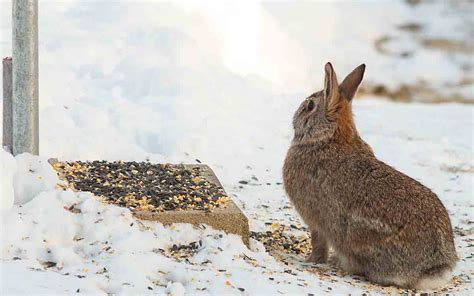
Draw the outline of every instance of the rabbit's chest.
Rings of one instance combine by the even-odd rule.
[[[327,175],[324,168],[318,166],[317,162],[306,159],[289,159],[285,165],[284,170],[284,181],[285,189],[290,199],[294,204],[300,213],[308,211],[314,212],[316,208],[319,208],[321,202],[324,198],[324,183],[327,182],[326,177]]]

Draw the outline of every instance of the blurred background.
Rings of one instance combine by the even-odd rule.
[[[430,103],[453,102],[464,104],[469,108],[474,101],[473,53],[474,23],[473,1],[425,1],[421,0],[393,1],[159,1],[82,1],[39,1],[40,121],[40,150],[42,155],[71,159],[149,159],[177,161],[199,158],[220,164],[229,157],[254,155],[256,149],[283,137],[280,159],[291,139],[291,117],[298,104],[308,95],[322,87],[324,62],[333,62],[340,80],[360,63],[367,63],[366,75],[358,98]],[[11,56],[11,1],[1,1],[1,57]]]

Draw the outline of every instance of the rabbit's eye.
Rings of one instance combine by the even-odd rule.
[[[315,105],[313,101],[314,100],[309,100],[307,104],[307,109],[308,111],[312,111],[314,109]]]

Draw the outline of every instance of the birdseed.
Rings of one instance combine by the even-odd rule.
[[[202,242],[200,239],[199,241],[195,241],[188,244],[174,244],[170,247],[166,249],[153,249],[153,252],[161,254],[167,257],[175,260],[179,262],[183,260],[188,259],[196,254],[202,247]]]
[[[311,245],[309,235],[306,227],[304,227],[293,225],[289,226],[275,223],[270,223],[270,230],[263,232],[251,232],[250,237],[259,241],[265,246],[267,252],[272,254],[279,253],[284,253],[304,256],[309,254],[311,250]],[[292,230],[303,231],[303,234],[298,235],[291,233]]]
[[[147,162],[129,162],[117,161],[113,162],[99,161],[86,162],[80,161],[54,162],[53,167],[61,178],[67,182],[66,188],[81,191],[90,192],[109,203],[129,208],[133,211],[149,211],[154,212],[188,210],[198,210],[209,211],[213,209],[226,207],[229,199],[222,187],[209,181],[199,167],[187,168],[183,165],[161,164],[155,164]]]

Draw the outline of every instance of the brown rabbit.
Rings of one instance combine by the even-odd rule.
[[[324,90],[311,95],[300,105],[293,118],[294,138],[287,154],[283,170],[284,186],[289,197],[311,232],[312,253],[307,261],[318,263],[327,262],[329,246],[334,250],[336,262],[348,272],[364,275],[370,280],[383,285],[393,285],[424,290],[437,288],[446,284],[450,279],[451,272],[457,260],[450,220],[445,207],[433,192],[418,182],[377,159],[369,145],[360,138],[353,121],[351,102],[363,77],[366,65],[361,65],[351,72],[339,86],[332,64],[326,63]]]

